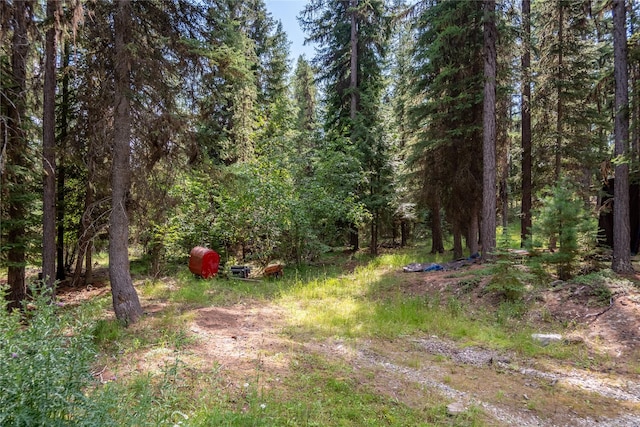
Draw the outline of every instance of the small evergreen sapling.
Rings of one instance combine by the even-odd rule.
[[[555,266],[558,278],[562,280],[570,279],[574,273],[580,256],[595,247],[597,232],[597,222],[595,216],[585,207],[584,202],[577,194],[574,187],[567,178],[563,178],[555,186],[550,188],[546,196],[541,199],[541,206],[534,213],[533,236],[531,240],[531,251],[538,256],[543,263]],[[557,241],[558,247],[553,251],[545,252],[539,250],[552,240]]]

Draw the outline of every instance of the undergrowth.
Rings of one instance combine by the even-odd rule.
[[[531,340],[532,329],[525,320],[529,308],[527,294],[538,286],[540,277],[506,257],[463,276],[450,275],[459,293],[413,293],[403,287],[405,282],[397,276],[402,266],[415,262],[443,262],[443,255],[427,254],[418,247],[375,257],[354,256],[347,267],[335,259],[312,266],[285,268],[285,278],[250,281],[218,278],[213,280],[197,279],[184,271],[169,279],[147,278],[137,285],[140,293],[159,309],[150,312],[137,324],[127,328],[105,314],[104,299],[73,309],[50,304],[48,297],[37,293],[26,312],[1,312],[0,325],[5,332],[0,341],[0,425],[103,426],[250,426],[435,425],[470,426],[486,424],[481,409],[472,407],[458,416],[449,414],[440,396],[413,408],[379,392],[362,377],[376,372],[355,372],[350,365],[332,361],[313,353],[294,351],[294,344],[281,374],[256,369],[254,377],[229,382],[216,361],[208,361],[210,368],[189,365],[193,347],[200,338],[188,330],[198,308],[256,302],[269,303],[285,309],[289,316],[283,320],[282,333],[293,343],[329,340],[382,340],[388,342],[403,338],[435,335],[470,345],[513,351],[526,356],[569,359],[578,364],[598,363],[580,345],[540,345]],[[594,299],[603,303],[611,296],[610,287],[617,278],[612,273],[602,272],[573,279],[575,283],[588,288]],[[485,291],[501,297],[494,309],[473,305],[469,297],[488,281]],[[131,365],[161,351],[168,356],[158,370],[138,370]],[[118,370],[102,384],[91,372],[106,366],[128,367],[123,376]]]

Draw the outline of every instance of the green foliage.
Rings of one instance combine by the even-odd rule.
[[[533,129],[536,139],[534,147],[536,186],[535,191],[554,184],[559,176],[570,176],[577,181],[581,180],[585,165],[596,170],[596,165],[609,156],[608,137],[612,129],[611,116],[601,114],[602,106],[612,103],[614,91],[611,78],[613,72],[612,43],[607,37],[602,37],[601,28],[611,27],[611,14],[593,15],[583,8],[580,1],[570,0],[557,2],[541,1],[532,1],[532,37],[534,45],[538,50],[532,61],[533,81],[532,115]]]
[[[366,216],[363,207],[350,192],[346,192],[342,186],[345,181],[338,180],[333,172],[337,170],[347,170],[350,158],[338,152],[332,152],[312,161],[313,175],[305,175],[305,169],[311,165],[290,165],[284,154],[269,156],[260,156],[250,162],[240,163],[227,167],[213,176],[195,172],[184,174],[169,193],[178,201],[165,224],[156,224],[153,231],[154,239],[160,240],[167,253],[174,258],[188,253],[193,246],[202,245],[210,247],[221,253],[224,261],[235,254],[229,253],[233,247],[241,246],[247,259],[265,265],[274,259],[292,260],[299,263],[304,260],[316,258],[335,239],[337,222],[347,220],[360,225]],[[352,179],[359,179],[356,173]]]
[[[527,309],[526,304],[520,299],[516,300],[512,299],[507,299],[501,303],[496,311],[496,320],[498,324],[503,325],[507,324],[508,321],[512,319],[519,319],[526,313]]]
[[[497,260],[494,268],[492,277],[485,289],[485,291],[497,294],[499,295],[508,301],[516,301],[521,300],[525,292],[524,274],[514,267],[513,263],[508,260]]]
[[[474,290],[479,286],[481,282],[480,278],[474,277],[470,278],[459,281],[457,285],[458,289],[464,293],[468,293],[473,291]]]
[[[531,241],[532,246],[531,250],[538,255],[542,262],[556,267],[557,276],[562,280],[570,278],[574,273],[579,256],[586,254],[594,248],[596,243],[597,229],[596,218],[585,208],[583,200],[578,197],[574,187],[567,179],[563,179],[550,189],[542,199],[540,208],[534,211],[534,218],[533,235]],[[538,249],[545,247],[549,242],[557,240],[558,249],[551,252],[539,252]]]
[[[85,425],[83,418],[91,409],[90,399],[85,394],[85,388],[91,384],[90,365],[93,361],[94,353],[87,327],[82,321],[74,321],[70,315],[51,302],[50,293],[33,288],[33,298],[23,311],[16,310],[9,312],[4,301],[0,309],[0,328],[3,332],[0,341],[0,426],[56,426]]]
[[[119,339],[122,335],[122,331],[124,326],[116,320],[100,319],[96,322],[93,332],[93,337],[94,341],[97,346],[102,347],[115,341]]]
[[[483,92],[482,69],[482,2],[466,0],[451,2],[437,2],[422,9],[415,23],[415,43],[413,51],[411,90],[414,100],[409,104],[408,121],[414,143],[408,146],[408,163],[411,167],[409,174],[425,202],[435,209],[444,208],[449,223],[465,228],[480,208],[482,189],[482,162],[478,152],[477,142],[482,140],[482,102]]]
[[[498,295],[508,302],[513,303],[521,300],[526,290],[525,283],[531,283],[532,275],[520,265],[520,261],[519,256],[509,250],[510,242],[510,235],[507,230],[503,230],[498,246],[494,254],[496,260],[490,268],[491,278],[484,290]]]
[[[620,277],[610,270],[608,269],[576,277],[570,282],[580,285],[580,293],[589,297],[593,305],[609,305],[613,296],[611,289],[612,286],[628,285],[632,284],[628,280]]]

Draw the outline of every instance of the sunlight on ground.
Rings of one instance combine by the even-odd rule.
[[[375,313],[375,306],[366,298],[373,290],[372,286],[379,281],[384,271],[367,266],[356,268],[354,272],[337,278],[324,278],[316,279],[310,282],[299,282],[288,291],[284,291],[279,302],[289,311],[291,324],[293,328],[312,331],[326,337],[334,335],[348,337],[360,335],[366,329],[366,324]]]

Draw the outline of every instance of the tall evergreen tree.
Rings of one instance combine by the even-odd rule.
[[[640,4],[632,1],[629,10],[629,31],[630,33],[628,57],[629,57],[630,81],[631,85],[630,90],[632,96],[630,116],[631,124],[631,147],[632,155],[636,159],[640,158]]]
[[[344,174],[356,174],[364,176],[364,181],[357,186],[348,190],[353,194],[363,194],[360,198],[372,216],[370,251],[376,254],[378,228],[382,210],[388,205],[389,193],[388,141],[384,138],[380,122],[380,104],[383,86],[382,65],[385,57],[388,39],[388,20],[384,2],[377,0],[367,2],[327,0],[312,0],[302,12],[300,21],[307,34],[307,39],[320,46],[314,64],[320,72],[319,79],[324,84],[326,108],[325,127],[327,135],[335,135],[326,147],[354,155],[354,170],[344,170]],[[359,239],[356,226],[350,223],[350,244],[355,251],[359,248]],[[346,141],[350,142],[349,147],[343,146]]]
[[[0,172],[2,172],[2,208],[6,210],[7,220],[3,221],[2,237],[4,237],[3,247],[6,247],[7,279],[9,290],[8,299],[10,307],[19,307],[26,295],[25,268],[28,243],[27,227],[33,201],[30,183],[30,148],[27,140],[29,119],[27,100],[27,73],[30,47],[29,32],[32,25],[33,13],[33,3],[29,1],[18,1],[10,4],[6,14],[2,14],[3,26],[11,31],[11,48],[6,57],[10,57],[10,63],[0,64],[8,72],[2,74],[8,77],[2,79],[2,96],[0,102],[2,114],[6,119],[1,121],[2,133],[5,137],[1,154],[3,158],[0,162]]]
[[[521,184],[521,246],[525,246],[525,241],[531,236],[532,182],[532,139],[531,116],[531,4],[530,0],[522,0],[522,38],[521,81],[521,146],[522,150],[521,159],[521,167],[522,171]]]
[[[497,35],[495,11],[495,0],[484,0],[484,7],[484,85],[483,108],[483,198],[482,221],[482,256],[485,260],[490,258],[490,254],[495,250],[496,239],[496,104],[497,55],[496,51]]]
[[[630,258],[629,193],[629,166],[626,157],[628,155],[629,133],[628,71],[627,56],[626,0],[613,0],[613,13],[615,89],[615,156],[620,159],[615,168],[614,205],[613,209],[614,215],[614,239],[612,269],[619,273],[629,273],[634,271]]]
[[[43,170],[44,174],[43,185],[43,233],[42,256],[42,271],[43,279],[48,287],[53,288],[55,276],[56,244],[56,190],[55,120],[56,67],[57,53],[57,34],[58,27],[57,22],[58,0],[48,0],[46,7],[46,17],[49,27],[46,32],[45,39],[45,57],[43,103]]]
[[[200,49],[206,61],[197,103],[199,114],[198,146],[210,159],[228,164],[253,158],[257,142],[263,137],[273,136],[274,129],[269,125],[271,116],[278,113],[277,106],[281,106],[286,95],[286,81],[288,70],[288,41],[281,25],[268,14],[263,0],[209,0],[205,2],[206,12],[206,24],[205,45]],[[267,127],[259,128],[266,123]]]
[[[410,161],[414,168],[423,170],[416,175],[422,177],[424,186],[433,188],[425,193],[440,197],[440,202],[431,202],[432,208],[441,204],[454,231],[454,258],[463,256],[462,235],[466,232],[468,248],[473,252],[477,251],[478,235],[478,218],[480,214],[482,196],[482,156],[478,141],[482,141],[482,102],[483,74],[482,47],[483,43],[482,22],[482,3],[474,1],[435,2],[421,12],[416,23],[417,38],[414,53],[414,81],[413,90],[415,106],[411,108],[411,122],[416,140],[412,146]]]
[[[584,165],[593,165],[603,153],[607,138],[597,130],[602,124],[597,111],[598,107],[593,95],[597,93],[602,68],[598,63],[602,48],[594,33],[594,21],[590,15],[587,3],[581,0],[557,0],[546,2],[533,2],[533,14],[536,18],[533,26],[537,57],[532,70],[535,74],[535,91],[532,101],[534,132],[538,135],[534,155],[537,167],[534,173],[538,189],[557,181],[559,177],[568,175],[581,182],[586,173]],[[585,183],[584,190],[588,190],[590,183]]]
[[[412,62],[411,53],[413,49],[413,33],[410,20],[407,16],[408,6],[404,0],[399,0],[392,3],[393,17],[393,28],[390,47],[390,83],[387,91],[389,112],[386,116],[388,121],[388,133],[395,136],[393,141],[394,153],[392,160],[393,168],[395,194],[393,199],[394,213],[393,233],[394,243],[397,232],[395,228],[399,227],[401,247],[406,245],[409,237],[410,225],[416,218],[418,205],[414,196],[416,192],[409,177],[406,159],[408,146],[411,136],[408,113],[412,101],[411,94],[411,72]],[[437,239],[432,239],[436,246],[440,245],[444,251],[442,240],[438,243]]]
[[[114,48],[115,59],[114,70],[114,135],[111,179],[112,195],[112,205],[109,223],[109,272],[114,310],[117,318],[125,323],[135,323],[142,314],[142,309],[131,278],[128,252],[129,240],[129,220],[126,205],[130,186],[131,168],[130,161],[131,119],[130,98],[131,94],[130,75],[132,59],[126,45],[131,42],[131,30],[133,26],[131,4],[129,0],[118,1],[114,22],[115,43]]]
[[[310,63],[303,56],[299,57],[294,71],[293,86],[293,94],[294,102],[297,108],[297,115],[296,124],[298,129],[304,132],[312,132],[317,129],[318,123],[318,109],[317,89],[315,82],[315,73]]]

